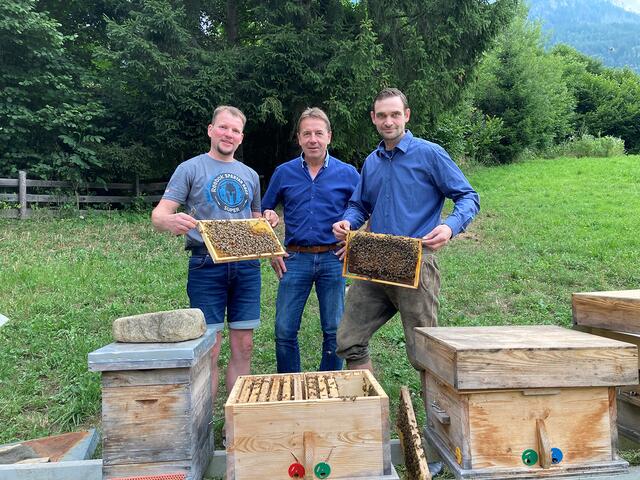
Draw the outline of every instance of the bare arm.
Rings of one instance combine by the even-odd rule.
[[[152,223],[155,229],[159,231],[168,231],[175,235],[181,235],[185,234],[191,229],[196,227],[196,220],[185,213],[176,213],[180,204],[174,201],[165,199],[161,199],[159,203],[154,209],[151,216]]]

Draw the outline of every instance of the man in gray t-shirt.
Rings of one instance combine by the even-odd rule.
[[[260,324],[260,265],[258,260],[215,264],[210,256],[196,227],[196,220],[261,217],[261,205],[259,179],[256,172],[234,158],[234,154],[243,139],[243,130],[246,118],[236,107],[220,106],[214,112],[212,122],[208,127],[208,135],[211,140],[211,147],[209,152],[197,156],[180,164],[169,181],[163,197],[152,213],[152,223],[157,230],[170,232],[176,235],[186,235],[186,249],[190,251],[187,291],[191,307],[202,309],[209,327],[217,331],[216,343],[212,351],[212,393],[215,401],[218,383],[218,363],[225,317],[229,328],[230,359],[226,374],[227,392],[231,390],[238,376],[250,374],[250,363],[253,344],[253,330]],[[278,216],[268,219],[273,227],[278,223]],[[182,205],[187,213],[176,211]]]

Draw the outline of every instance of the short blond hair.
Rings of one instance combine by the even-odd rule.
[[[213,113],[212,118],[211,125],[215,124],[216,117],[221,113],[225,111],[236,117],[240,118],[242,121],[243,129],[246,123],[246,117],[241,110],[235,107],[226,105],[221,105],[216,108]]]
[[[304,110],[300,116],[297,123],[296,131],[299,133],[301,124],[304,119],[309,118],[314,118],[319,119],[325,122],[328,132],[331,132],[331,126],[329,118],[323,110],[317,107],[312,107]]]

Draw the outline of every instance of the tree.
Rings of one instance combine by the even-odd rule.
[[[44,13],[34,11],[34,0],[0,2],[0,43],[4,46],[0,51],[0,62],[3,66],[0,77],[0,173],[14,175],[18,169],[27,169],[37,176],[46,177],[56,176],[79,182],[101,163],[94,149],[103,139],[103,130],[97,127],[97,121],[104,112],[101,104],[92,99],[83,73],[67,60],[65,47],[74,39],[59,32],[60,25]]]
[[[562,77],[562,62],[545,52],[539,26],[530,24],[522,14],[500,38],[497,47],[483,59],[475,89],[475,103],[484,114],[501,119],[503,123],[500,143],[495,147],[496,159],[501,163],[511,162],[526,149],[541,150],[547,148],[570,134],[572,130],[573,111],[575,102]]]

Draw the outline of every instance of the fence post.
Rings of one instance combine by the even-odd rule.
[[[20,207],[19,210],[20,219],[26,219],[27,215],[27,180],[26,171],[19,170],[19,176],[18,195]]]

